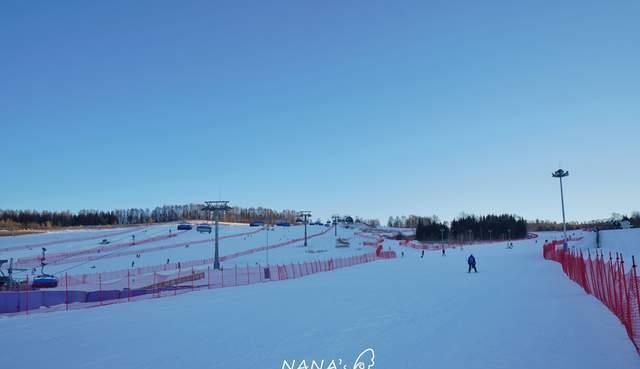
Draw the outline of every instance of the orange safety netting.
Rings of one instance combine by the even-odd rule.
[[[605,255],[602,251],[596,251],[593,257],[588,250],[586,255],[580,250],[562,248],[562,241],[552,241],[543,246],[543,255],[545,259],[559,262],[567,276],[582,287],[586,293],[591,294],[601,301],[613,313],[619,318],[636,348],[640,353],[640,283],[637,273],[637,267],[634,256],[631,259],[633,264],[626,270],[623,255],[618,253]]]

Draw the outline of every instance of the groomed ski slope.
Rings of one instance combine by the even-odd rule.
[[[42,246],[47,247],[48,265],[45,271],[63,278],[65,271],[70,274],[97,273],[130,268],[133,261],[135,268],[165,264],[167,260],[178,262],[207,259],[213,256],[213,234],[199,233],[194,229],[190,231],[176,231],[177,224],[162,224],[149,226],[101,231],[90,230],[67,232],[56,232],[25,236],[11,237],[0,237],[0,256],[5,259],[13,258],[19,261],[23,258],[28,258],[32,261],[27,265],[17,264],[17,267],[39,267]],[[283,247],[276,246],[290,240],[303,238],[304,234],[304,226],[276,227],[267,232],[261,227],[250,227],[246,225],[220,225],[220,256],[224,258],[236,253],[271,245],[269,262],[273,264],[295,261],[315,260],[324,258],[348,256],[370,252],[374,249],[361,247],[362,239],[354,236],[354,229],[340,229],[340,236],[351,239],[354,247],[339,249],[335,248],[335,238],[332,230],[323,226],[309,226],[308,231],[310,247],[306,249],[296,248],[303,243],[299,242]],[[236,264],[267,264],[266,252],[243,256],[231,258],[223,261],[223,265],[232,267]],[[65,257],[56,261],[58,253],[79,252],[78,256]],[[116,246],[116,250],[97,253],[96,250],[103,247],[110,248]],[[131,235],[136,235],[136,245],[131,244]],[[99,245],[103,238],[111,242],[106,245]],[[22,274],[18,273],[16,278],[27,278]],[[318,253],[307,253],[310,249]]]
[[[357,355],[369,346],[376,351],[376,368],[507,368],[511,369],[568,368],[639,368],[640,359],[618,320],[600,303],[564,276],[558,264],[541,258],[542,235],[540,240],[519,241],[511,251],[502,245],[474,246],[449,251],[446,257],[431,251],[421,260],[418,251],[403,248],[406,257],[388,261],[382,261],[284,282],[199,292],[178,296],[85,310],[0,319],[0,329],[3,333],[3,364],[8,367],[29,368],[43,366],[73,368],[282,368],[283,360],[327,360],[339,360],[350,369]],[[466,257],[471,252],[477,257],[479,274],[466,274]],[[397,248],[394,241],[385,241],[385,247]]]

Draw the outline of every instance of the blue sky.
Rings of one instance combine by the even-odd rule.
[[[224,198],[239,206],[307,209],[322,217],[337,213],[385,219],[390,215],[421,214],[449,219],[461,213],[513,212],[529,218],[560,219],[558,184],[549,174],[560,165],[572,173],[566,183],[567,218],[574,220],[601,218],[616,212],[640,211],[640,127],[640,4],[636,1],[483,1],[350,2],[265,1],[185,1],[41,2],[3,1],[0,5],[0,155],[2,159],[0,208],[64,209],[142,207]]]

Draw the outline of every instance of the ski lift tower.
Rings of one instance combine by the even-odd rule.
[[[338,223],[340,218],[338,214],[332,216],[334,228],[334,234],[337,238],[337,233]]]
[[[214,269],[218,270],[220,269],[219,254],[219,230],[219,223],[220,213],[232,209],[228,205],[229,201],[220,201],[205,201],[206,206],[201,209],[204,211],[208,211],[213,213],[215,221],[215,238],[214,261]]]
[[[563,187],[562,178],[565,177],[569,176],[569,172],[562,169],[558,169],[558,170],[553,173],[552,172],[552,177],[557,178],[559,178],[560,183],[561,197],[561,201],[563,221],[563,233],[564,237],[563,244],[563,248],[566,250],[568,246],[566,228],[566,224],[564,204],[563,193]]]
[[[309,211],[300,211],[298,214],[298,216],[302,218],[304,223],[305,231],[304,245],[305,247],[308,246],[307,239],[307,228],[308,220],[311,216],[311,212]]]
[[[5,288],[12,291],[15,287],[16,282],[13,278],[14,271],[28,271],[28,269],[22,268],[14,268],[13,266],[14,262],[12,257],[8,260],[4,259],[0,260],[0,276],[4,283],[6,287]],[[8,263],[8,273],[6,277],[1,269],[3,264]]]

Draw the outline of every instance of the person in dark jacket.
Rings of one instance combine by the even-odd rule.
[[[421,258],[424,258],[424,255],[425,251],[423,250],[422,249]]]
[[[471,254],[468,258],[468,273],[470,273],[472,269],[477,273],[476,265],[476,261],[475,257]]]

